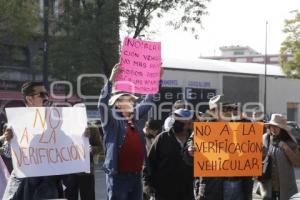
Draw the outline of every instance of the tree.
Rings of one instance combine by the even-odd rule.
[[[135,38],[141,35],[150,25],[152,21],[155,16],[159,18],[163,17],[167,13],[176,12],[176,16],[173,16],[172,19],[167,23],[177,29],[181,28],[186,31],[190,31],[194,34],[195,38],[198,38],[198,29],[201,28],[201,16],[207,13],[205,11],[206,7],[205,3],[210,0],[130,0],[132,1],[124,0],[120,0],[120,13],[122,18],[122,22],[124,22],[133,34],[134,39]]]
[[[39,20],[37,1],[33,0],[22,0],[24,1],[16,0],[0,0],[0,41],[8,37],[15,43],[24,43],[28,42],[31,38]]]
[[[283,70],[287,75],[288,77],[295,78],[300,78],[300,12],[298,11],[297,11],[294,18],[293,19],[289,19],[285,21],[285,25],[283,31],[283,32],[287,34],[286,38],[281,45],[280,53],[281,61],[281,65],[283,69]],[[292,55],[292,59],[290,60],[286,59],[288,54]]]
[[[54,77],[71,81],[75,83],[77,76],[83,73],[101,73],[107,76],[110,74],[111,68],[119,59],[119,48],[120,42],[119,35],[120,19],[134,32],[134,37],[140,36],[149,26],[155,16],[162,17],[164,13],[177,11],[183,13],[177,21],[168,23],[175,28],[181,28],[192,31],[196,34],[197,26],[201,24],[200,18],[205,12],[205,7],[204,3],[209,0],[133,0],[131,1],[125,0],[61,0],[59,16],[50,16],[50,35],[51,35],[49,47],[49,63],[50,71]],[[93,91],[97,93],[100,89],[93,87],[101,85],[96,82],[89,80],[85,90]]]
[[[61,9],[58,17],[52,17],[50,46],[49,51],[49,65],[52,75],[57,78],[70,81],[74,83],[74,87],[77,77],[81,74],[99,74],[99,73],[108,75],[112,66],[118,61],[119,51],[119,19],[118,0],[113,0],[109,1],[105,0],[91,0],[87,1],[83,0],[63,0],[59,6]],[[90,95],[98,95],[100,84],[95,78],[90,78],[84,81],[81,89]]]

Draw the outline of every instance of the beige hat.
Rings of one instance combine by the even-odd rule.
[[[279,114],[275,113],[277,114],[272,114],[271,117],[270,121],[264,125],[268,126],[272,125],[280,128],[286,131],[293,141],[294,140],[297,144],[297,142],[296,138],[292,135],[291,130],[291,129],[287,124],[287,120],[286,116],[282,115],[283,114]]]
[[[132,94],[128,93],[117,93],[113,94],[109,100],[109,106],[113,106],[118,99],[122,96],[130,96],[135,100],[139,99],[138,98],[138,97]]]

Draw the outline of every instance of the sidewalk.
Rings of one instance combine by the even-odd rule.
[[[101,170],[100,166],[102,165],[98,164],[95,169],[95,186],[96,196],[96,200],[106,200],[106,189],[105,178],[105,174],[103,170]],[[295,168],[295,174],[297,181],[298,191],[300,191],[300,168]],[[254,192],[253,194],[253,200],[261,200],[262,198],[256,194]],[[255,182],[253,189],[254,191],[256,188],[256,184]]]

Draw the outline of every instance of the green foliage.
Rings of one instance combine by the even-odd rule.
[[[12,41],[16,43],[22,44],[28,42],[31,38],[39,20],[39,9],[36,0],[0,0],[0,40],[9,36]]]
[[[155,16],[159,18],[163,17],[165,13],[177,12],[167,24],[170,25],[177,29],[181,28],[186,31],[190,31],[194,34],[195,38],[198,38],[198,31],[201,27],[201,18],[206,12],[206,4],[209,0],[130,0],[132,1],[124,0],[120,0],[120,13],[122,18],[122,22],[126,23],[127,27],[133,32],[133,38],[140,36],[151,24],[152,20]]]
[[[283,31],[287,36],[285,40],[283,42],[281,46],[280,54],[281,60],[281,65],[284,71],[287,75],[288,77],[293,78],[300,78],[300,15],[299,11],[297,11],[293,19],[290,19],[285,21],[285,25]],[[291,60],[287,60],[286,55],[289,55],[288,54],[292,55],[292,59]]]
[[[100,74],[104,74],[108,75],[112,66],[118,61],[119,43],[119,22],[118,5],[117,0],[105,1],[106,0],[81,1],[82,6],[76,6],[69,0],[64,0],[61,5],[62,11],[52,25],[52,33],[49,56],[49,65],[51,73],[57,78],[70,81],[75,83],[78,76],[85,73]],[[84,82],[86,87],[82,89],[91,95],[92,92],[98,95],[100,83],[94,79],[90,79]]]
[[[138,37],[145,32],[152,22],[155,17],[162,17],[164,14],[173,12],[180,13],[168,23],[176,29],[181,28],[185,30],[194,32],[196,38],[197,36],[197,31],[201,24],[201,18],[206,8],[205,3],[210,0],[134,0],[130,1],[126,0],[55,0],[59,3],[58,10],[51,10],[54,6],[53,1],[49,0],[49,21],[49,72],[54,79],[69,80],[75,84],[79,75],[85,73],[110,75],[111,68],[119,59],[119,34],[120,20],[125,23],[132,32],[134,37]],[[41,69],[37,66],[42,66],[43,26],[42,13],[39,9],[38,0],[0,0],[0,41],[8,42],[17,46],[35,46],[32,52],[32,68]],[[100,85],[98,80],[91,79],[84,82],[83,90],[90,94],[93,91],[95,95],[98,95]]]

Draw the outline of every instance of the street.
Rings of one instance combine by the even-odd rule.
[[[105,175],[104,171],[100,169],[100,162],[95,169],[95,186],[96,200],[105,200],[106,198],[106,190]]]
[[[105,200],[106,198],[106,194],[105,187],[106,189],[105,180],[105,173],[100,169],[100,165],[97,165],[96,169],[95,170],[95,186],[96,196],[96,200]],[[300,168],[296,168],[295,171],[297,181],[298,191],[300,191]],[[262,199],[260,198],[254,194],[253,199],[255,200]]]

